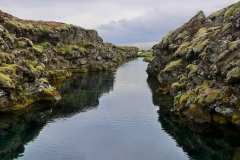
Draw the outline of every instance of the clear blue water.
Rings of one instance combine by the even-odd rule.
[[[209,140],[207,136],[201,136],[192,132],[186,127],[179,126],[172,120],[158,113],[158,106],[153,105],[153,97],[147,82],[147,76],[146,71],[147,63],[143,62],[142,59],[137,59],[121,66],[116,73],[103,73],[99,74],[95,73],[89,75],[77,77],[64,85],[61,90],[64,95],[63,100],[53,108],[47,107],[51,104],[37,104],[35,108],[44,108],[41,106],[46,105],[46,109],[39,109],[35,111],[30,111],[21,116],[11,118],[2,117],[2,124],[0,124],[0,160],[16,159],[21,160],[176,160],[201,159],[205,160],[225,158],[224,153],[233,155],[232,150],[227,150],[225,141],[220,138],[215,140],[213,146],[208,145]],[[219,148],[216,144],[225,145]]]

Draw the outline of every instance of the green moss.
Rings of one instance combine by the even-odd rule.
[[[42,46],[44,49],[46,49],[50,47],[52,45],[48,42],[43,42],[38,44],[38,45]]]
[[[10,33],[7,31],[3,33],[2,38],[5,40],[7,40],[11,42],[12,43],[16,42],[15,41],[15,35],[11,33]]]
[[[227,81],[230,82],[234,82],[238,80],[240,80],[240,67],[236,67],[234,68],[227,73]]]
[[[145,57],[143,60],[146,62],[150,62],[148,63],[152,62],[155,57],[153,56],[151,57]]]
[[[209,27],[211,28],[204,27],[200,28],[198,32],[194,35],[193,41],[191,43],[191,47],[195,53],[202,53],[200,52],[204,51],[205,47],[209,44],[210,40],[208,40],[212,37],[215,37],[217,33],[218,34],[221,30],[221,27],[219,26],[215,27]]]
[[[43,53],[45,49],[47,49],[51,47],[51,44],[47,42],[41,42],[43,43],[38,43],[33,45],[32,47],[35,52],[43,54],[41,53]]]
[[[175,107],[180,108],[184,106],[188,101],[192,101],[192,99],[196,97],[196,94],[192,91],[186,91],[188,92],[178,94],[178,95],[174,97],[174,103]]]
[[[21,100],[21,104],[20,102],[16,104],[9,109],[11,111],[16,111],[21,110],[32,104],[34,101],[32,98],[28,98],[24,97],[25,98]]]
[[[44,88],[41,90],[39,99],[42,100],[53,101],[57,101],[61,99],[61,96],[55,87],[50,87],[52,86],[45,88]]]
[[[214,102],[221,97],[221,91],[218,89],[210,89],[209,87],[209,89],[205,91],[205,102],[208,104],[210,104]]]
[[[227,10],[224,15],[225,20],[226,19],[230,18],[230,17],[235,15],[236,13],[240,11],[240,2],[238,3],[237,3],[233,5],[229,8]]]
[[[43,53],[44,49],[44,47],[43,46],[34,44],[33,47],[34,51],[36,51],[38,53]]]
[[[86,51],[89,49],[96,48],[95,44],[91,43],[92,42],[82,40],[82,41],[79,42],[74,45],[78,46],[80,48],[84,49]],[[125,47],[120,47],[117,49],[124,50],[125,50]]]
[[[20,48],[25,48],[26,47],[26,43],[22,41],[18,41],[17,43],[17,47]]]
[[[168,46],[170,50],[176,50],[180,47],[176,44],[172,44],[174,43],[168,45]]]
[[[77,45],[80,46],[81,46],[86,49],[90,49],[95,48],[95,45],[91,43],[85,43],[87,42],[83,43],[82,45],[80,44]]]
[[[55,94],[56,90],[56,88],[52,87],[47,87],[49,88],[45,88],[41,91],[46,95],[50,95]]]
[[[153,55],[154,54],[150,51],[142,51],[138,53],[138,57],[152,57]]]
[[[228,30],[232,27],[232,23],[224,23],[224,26],[222,28],[222,32],[224,32]]]
[[[0,66],[0,73],[1,73],[13,76],[14,77],[16,77],[16,73],[17,65],[13,64],[2,64],[4,65]]]
[[[45,66],[42,64],[38,64],[38,62],[37,61],[25,60],[25,65],[30,69],[33,74],[37,74],[43,72],[45,70]]]
[[[187,102],[190,98],[194,96],[194,93],[192,92],[186,92],[185,94],[181,95],[180,99],[179,100],[179,104],[183,104]]]
[[[175,54],[176,55],[184,55],[188,53],[189,53],[191,44],[190,42],[183,42],[176,51]]]
[[[80,68],[76,70],[75,71],[75,72],[82,73],[87,73],[88,71],[88,69],[86,68]]]
[[[82,46],[78,46],[81,53],[87,53],[87,49],[86,48]]]
[[[172,83],[171,87],[174,91],[178,91],[183,89],[187,86],[186,85],[185,83],[178,82],[174,82],[176,83]]]
[[[200,85],[195,87],[197,88],[195,90],[198,92],[202,92],[209,88],[209,81],[205,81]]]
[[[189,36],[189,32],[185,30],[184,31],[179,34],[178,33],[177,39],[183,39],[183,40],[187,37]]]
[[[208,39],[206,39],[202,41],[198,41],[198,42],[194,44],[193,49],[194,52],[197,53],[201,53],[208,44],[209,44],[210,40]]]
[[[228,43],[228,47],[230,51],[234,51],[234,50],[238,49],[238,48],[240,44],[240,40],[238,40]]]
[[[14,55],[10,53],[0,52],[0,62],[3,63],[13,63],[15,56]]]
[[[75,72],[71,70],[49,70],[48,72],[48,76],[50,80],[51,78],[51,81],[58,81],[56,82],[64,80],[72,76],[72,72]]]
[[[178,76],[178,78],[180,82],[185,82],[188,78],[184,75],[182,74]]]
[[[193,74],[197,72],[198,68],[198,66],[194,64],[189,64],[186,68],[188,71],[189,69],[189,74]]]
[[[216,89],[212,88],[209,87],[208,81],[204,81],[202,84],[196,87],[195,92],[196,92],[198,96],[196,97],[195,102],[203,106],[208,105],[218,100],[221,100],[223,98],[223,94],[220,89]]]
[[[62,46],[62,47],[58,49],[58,52],[65,54],[69,54],[72,53],[73,49],[76,48],[77,48],[77,46],[69,45],[66,45]]]
[[[208,33],[208,28],[204,27],[203,27],[199,29],[197,33],[194,37],[196,38],[200,38],[207,35]]]
[[[33,45],[33,43],[30,39],[21,37],[22,38],[17,38],[16,43],[16,47],[21,48],[25,48],[34,46]]]
[[[41,78],[38,80],[40,83],[44,83],[48,84],[49,82],[47,78]]]
[[[72,25],[64,24],[65,23],[53,22],[49,22],[37,21],[23,20],[15,18],[9,18],[8,20],[7,18],[6,24],[9,27],[21,29],[27,30],[31,30],[39,32],[51,32],[53,30],[66,30],[73,26]]]
[[[44,71],[45,67],[46,66],[40,65],[38,65],[35,67],[36,71]]]
[[[166,65],[163,71],[166,72],[171,71],[177,68],[182,66],[183,63],[181,59],[180,59],[173,61]]]
[[[77,50],[81,52],[82,53],[86,53],[87,51],[87,50],[84,46],[76,45],[78,44],[74,45],[64,45],[57,49],[58,52],[62,54],[70,54],[75,50]]]
[[[187,91],[183,93],[179,93],[174,99],[174,104],[175,108],[179,109],[187,105],[188,107],[192,105],[195,105],[203,107],[208,106],[214,102],[222,100],[224,97],[224,93],[219,89],[210,88],[208,85],[208,82],[203,82],[202,84],[198,86],[194,89]]]
[[[0,84],[2,87],[11,88],[15,88],[15,87],[13,80],[9,77],[11,76],[1,73],[0,74]]]
[[[142,57],[145,59],[142,59],[146,62],[150,62],[154,59],[153,52],[149,51],[143,51],[137,55],[139,56],[137,57]]]

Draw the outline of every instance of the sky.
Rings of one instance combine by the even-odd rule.
[[[0,9],[23,19],[47,20],[63,22],[80,26],[89,29],[96,29],[105,41],[117,44],[144,46],[150,46],[157,42],[166,34],[170,31],[180,26],[193,16],[200,10],[203,10],[207,15],[214,11],[218,10],[238,1],[239,0],[0,0]]]

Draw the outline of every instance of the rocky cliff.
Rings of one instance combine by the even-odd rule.
[[[206,17],[202,11],[195,16],[188,22],[181,27],[170,33],[162,39],[160,43],[155,45],[153,48],[156,58],[149,64],[148,70],[149,76],[157,79],[158,83],[156,91],[174,96],[174,103],[170,110],[174,113],[194,122],[201,123],[234,124],[240,126],[240,37],[240,1],[228,7],[218,11]]]
[[[109,43],[104,43],[101,37],[93,30],[87,30],[77,26],[54,22],[35,21],[23,20],[8,14],[0,11],[0,111],[8,111],[17,110],[25,107],[34,101],[43,99],[50,100],[57,100],[61,97],[54,86],[55,80],[64,79],[71,76],[72,72],[82,72],[106,70],[114,70],[120,64],[128,59],[137,56],[138,49],[133,47],[119,47]]]

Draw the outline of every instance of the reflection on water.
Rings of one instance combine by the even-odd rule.
[[[63,94],[63,98],[58,104],[39,103],[34,105],[29,109],[18,115],[0,115],[0,160],[10,160],[14,159],[33,160],[100,160],[190,160],[240,160],[240,140],[238,137],[239,133],[230,129],[208,126],[197,126],[189,123],[170,114],[167,110],[172,104],[172,98],[165,95],[160,95],[156,91],[156,82],[152,80],[146,81],[147,77],[146,70],[147,64],[140,59],[128,63],[119,68],[117,73],[94,73],[86,75],[80,75],[65,83],[60,90]],[[156,112],[157,106],[160,106],[160,110]]]
[[[159,122],[161,123],[163,130],[173,138],[177,142],[178,146],[182,148],[184,152],[186,152],[191,159],[196,160],[240,160],[240,141],[239,136],[240,132],[237,131],[236,128],[227,127],[211,126],[204,125],[200,126],[187,121],[185,119],[181,118],[169,113],[169,107],[171,107],[173,103],[173,99],[169,96],[165,95],[160,95],[162,94],[156,92],[157,84],[154,79],[148,79],[148,83],[152,91],[153,97],[153,103],[158,106],[160,106],[159,112]]]
[[[79,112],[83,112],[96,107],[99,103],[99,98],[102,94],[107,93],[112,90],[114,79],[114,74],[105,72],[103,73],[97,73],[85,75],[79,75],[68,81],[62,86],[60,90],[63,94],[63,98],[58,104],[52,105],[54,104],[42,103],[34,104],[30,110],[24,112],[19,115],[0,115],[0,160],[8,160],[16,158],[22,155],[20,154],[24,152],[24,145],[33,140],[38,135],[41,130],[48,122],[58,118],[63,118],[70,117],[75,114]]]

